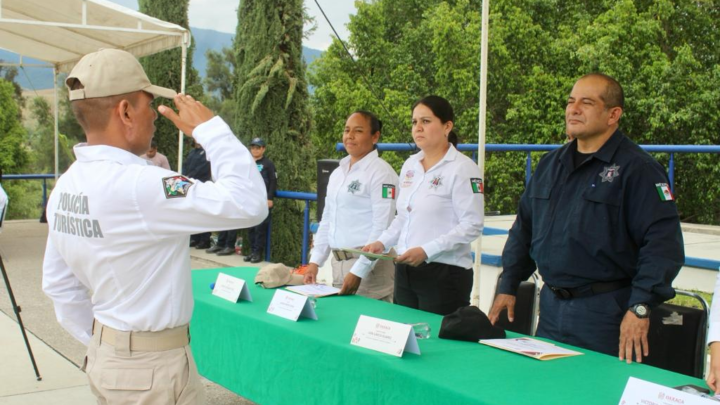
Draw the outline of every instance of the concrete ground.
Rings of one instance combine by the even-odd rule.
[[[85,375],[78,368],[84,358],[86,348],[62,329],[56,321],[52,303],[41,291],[41,267],[48,227],[33,220],[6,221],[0,237],[0,253],[5,265],[16,301],[22,310],[21,314],[43,381],[37,381],[18,325],[4,283],[0,287],[0,405],[32,404],[83,405],[96,403],[88,387]],[[720,227],[683,224],[686,254],[690,256],[720,260]],[[684,269],[676,280],[676,286],[685,289],[697,289],[703,291],[712,291],[717,271],[690,269]],[[241,257],[236,255],[222,257],[191,248],[192,269],[247,266]],[[253,403],[205,379],[207,404],[228,405],[252,405]],[[482,250],[486,253],[500,255],[506,239],[506,235],[484,236]],[[514,216],[486,217],[486,227],[509,229],[514,221]],[[328,267],[322,269],[318,278],[328,280]]]
[[[6,221],[0,234],[0,255],[4,263],[16,302],[21,309],[20,314],[26,328],[32,349],[43,381],[36,381],[31,362],[4,283],[0,282],[0,362],[0,405],[44,405],[48,404],[63,405],[84,405],[97,404],[88,386],[85,374],[79,370],[85,355],[85,346],[69,335],[56,321],[52,303],[41,290],[42,261],[47,235],[47,226],[34,220]],[[222,257],[192,248],[192,269],[245,266],[242,257],[235,255]],[[206,391],[206,403],[216,405],[253,405],[254,403],[203,378]]]

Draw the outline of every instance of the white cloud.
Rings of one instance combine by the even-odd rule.
[[[210,29],[235,34],[237,21],[237,9],[240,0],[191,0],[189,6],[189,22],[192,27]],[[355,13],[354,0],[317,0],[323,9],[343,40],[348,40],[348,33],[346,25],[349,21],[350,15]],[[325,50],[330,44],[334,35],[331,29],[314,0],[305,0],[305,5],[309,14],[315,18],[316,30],[310,38],[305,40],[304,45],[311,48]],[[137,0],[110,0],[113,2],[137,10],[138,6]]]

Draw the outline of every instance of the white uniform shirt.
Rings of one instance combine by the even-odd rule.
[[[2,227],[7,209],[8,197],[1,184],[0,186],[0,232],[2,231]]]
[[[43,290],[53,300],[58,322],[76,338],[87,345],[91,337],[93,318],[110,327],[125,331],[156,331],[188,324],[193,308],[188,235],[213,230],[256,226],[268,216],[265,187],[251,155],[220,118],[216,117],[194,129],[193,136],[205,148],[215,182],[199,182],[165,169],[149,165],[141,158],[125,150],[103,145],[96,146],[78,145],[74,149],[77,160],[58,181],[48,201],[47,214],[50,229],[43,266]]]
[[[378,151],[374,150],[350,167],[350,156],[343,158],[338,168],[334,170],[329,179],[322,220],[315,236],[310,262],[323,266],[328,257],[331,249],[361,247],[376,240],[391,222],[395,214],[395,199],[398,182],[398,176],[391,166],[379,157]],[[362,256],[353,266],[350,271],[363,279],[372,269],[373,262]]]
[[[478,166],[468,157],[458,152],[451,144],[449,149],[441,160],[426,172],[422,166],[423,152],[411,156],[404,164],[401,170],[396,217],[390,226],[378,239],[387,249],[396,245],[399,256],[412,247],[421,247],[428,256],[426,262],[438,262],[470,269],[473,263],[470,253],[471,249],[470,244],[482,233],[484,218],[484,209],[483,186]]]
[[[713,295],[710,314],[708,340],[708,344],[716,341],[720,341],[720,272],[717,277]]]

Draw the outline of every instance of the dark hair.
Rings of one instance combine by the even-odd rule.
[[[355,114],[359,114],[366,118],[370,123],[370,131],[371,135],[377,132],[381,132],[383,124],[374,114],[368,111],[362,110],[355,110],[351,115]]]
[[[429,108],[436,117],[438,117],[443,124],[449,121],[454,122],[454,111],[449,101],[442,97],[434,95],[429,95],[414,103],[411,109],[411,114],[417,106],[421,104]],[[459,138],[457,133],[452,129],[447,137],[449,142],[453,144],[456,148],[457,146]]]
[[[151,142],[150,148],[152,149],[154,148],[156,149],[158,145],[157,144],[157,143],[154,138]]]
[[[581,77],[578,81],[587,78],[594,77],[602,79],[606,82],[606,87],[604,92],[599,96],[605,104],[607,108],[619,107],[624,110],[624,92],[622,87],[618,81],[611,76],[598,72],[587,74]]]

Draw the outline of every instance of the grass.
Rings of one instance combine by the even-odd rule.
[[[702,308],[698,300],[694,298],[680,295],[676,295],[676,297],[671,300],[667,301],[667,303],[683,306],[695,308]],[[708,304],[708,309],[711,305],[712,299],[713,294],[696,290],[688,290],[701,296],[706,300]]]

